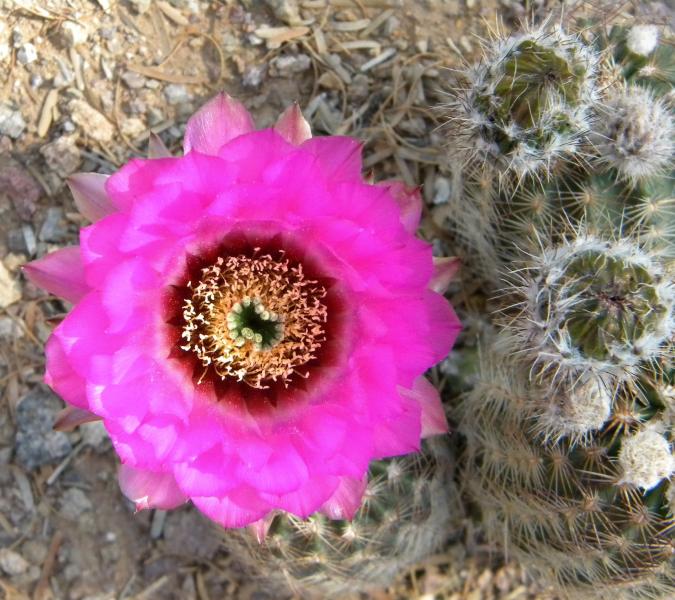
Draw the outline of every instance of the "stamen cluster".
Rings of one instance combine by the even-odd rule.
[[[316,352],[326,340],[325,327],[328,317],[327,305],[321,301],[326,297],[326,289],[316,280],[307,278],[301,263],[292,263],[281,251],[278,258],[268,254],[250,257],[245,255],[218,257],[214,265],[202,268],[200,281],[189,281],[187,285],[192,294],[183,303],[182,350],[195,353],[205,369],[202,378],[212,369],[221,379],[234,378],[255,388],[263,389],[278,381],[288,386],[294,374],[309,378],[309,370],[298,370],[317,357]]]

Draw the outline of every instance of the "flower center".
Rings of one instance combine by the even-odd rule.
[[[317,357],[317,352],[326,340],[327,305],[324,301],[328,291],[318,281],[307,277],[301,263],[292,261],[280,250],[277,257],[270,254],[260,255],[257,248],[252,257],[243,254],[217,258],[214,264],[201,269],[201,276],[198,281],[189,281],[187,287],[190,293],[182,305],[182,351],[194,353],[205,369],[202,378],[212,369],[223,380],[234,378],[255,388],[263,389],[278,381],[287,387],[294,376],[309,377],[309,370],[301,368]]]

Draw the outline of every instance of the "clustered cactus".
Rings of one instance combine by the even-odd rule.
[[[675,594],[675,522],[671,478],[675,472],[675,406],[673,358],[675,339],[675,289],[673,267],[675,117],[673,113],[673,51],[658,41],[658,31],[651,26],[617,27],[590,40],[545,27],[493,43],[481,65],[467,74],[468,84],[447,107],[454,123],[469,123],[462,163],[452,162],[460,184],[448,222],[465,250],[466,277],[475,277],[496,294],[496,313],[478,343],[477,366],[466,378],[464,397],[456,411],[466,442],[461,480],[482,516],[486,536],[568,598],[665,598]],[[564,133],[541,113],[564,106]],[[539,163],[521,160],[531,148],[546,148]],[[486,145],[487,136],[499,136],[507,130],[510,142]],[[540,140],[572,140],[549,151]],[[459,210],[462,202],[475,206],[472,210]]]
[[[279,585],[308,598],[339,598],[347,594],[386,586],[403,569],[414,564],[441,547],[450,535],[452,519],[460,514],[458,493],[452,482],[452,464],[446,440],[435,439],[426,442],[422,453],[374,462],[370,468],[365,501],[352,520],[331,519],[321,513],[304,520],[283,514],[275,515],[263,540],[256,540],[248,531],[231,536],[228,542],[234,554],[244,566],[263,577],[263,584],[279,592]],[[264,576],[261,566],[265,565]]]

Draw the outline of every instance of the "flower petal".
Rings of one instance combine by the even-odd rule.
[[[101,417],[87,410],[72,406],[69,406],[59,412],[53,425],[53,429],[57,431],[70,431],[82,424],[101,420]]]
[[[314,137],[304,142],[301,147],[305,150],[316,156],[329,178],[333,180],[360,180],[362,167],[362,160],[361,156],[363,145],[351,137],[331,136],[329,137]]]
[[[360,507],[367,484],[367,476],[360,480],[348,477],[343,477],[338,487],[330,498],[321,507],[320,512],[332,519],[336,519],[349,520],[353,519]]]
[[[64,343],[60,338],[58,328],[49,338],[46,344],[46,362],[45,383],[49,386],[68,403],[85,410],[89,408],[86,392],[86,380],[75,371],[64,348]]]
[[[113,213],[117,210],[113,203],[109,199],[105,190],[105,183],[110,176],[96,173],[76,173],[67,178],[67,183],[70,189],[77,207],[81,214],[91,221],[95,222]]]
[[[158,135],[151,131],[149,136],[148,151],[148,158],[152,159],[159,158],[163,158],[172,157],[171,153],[162,140]]]
[[[76,303],[89,292],[89,287],[86,283],[85,279],[80,247],[75,246],[57,250],[37,260],[24,265],[23,270],[28,279],[37,286],[72,303]]]
[[[273,511],[263,518],[256,521],[248,526],[249,530],[252,532],[259,544],[263,544],[264,542],[270,527],[276,515]]]
[[[172,509],[186,502],[187,498],[179,489],[172,474],[165,472],[156,472],[137,469],[122,463],[119,468],[118,479],[121,490],[126,497],[135,503],[137,511],[149,508],[157,508],[165,510]]]
[[[407,231],[414,234],[419,226],[422,212],[422,200],[419,188],[411,188],[399,181],[384,181],[376,185],[387,188],[394,199],[399,205],[401,212],[400,218],[402,223]]]
[[[297,103],[296,102],[284,111],[275,124],[274,129],[285,139],[290,143],[294,145],[299,145],[312,137],[311,127],[304,117]]]
[[[243,105],[226,94],[220,93],[206,104],[190,118],[187,124],[184,140],[184,154],[194,150],[205,154],[216,155],[221,147],[234,138],[254,130],[254,125],[252,117]]]
[[[258,521],[264,517],[269,511],[269,507],[258,507],[256,502],[246,502],[247,506],[252,508],[245,508],[228,497],[221,498],[215,497],[193,497],[192,501],[197,508],[207,516],[218,523],[227,528],[240,528]]]
[[[421,419],[422,425],[421,437],[424,438],[434,435],[447,433],[449,429],[445,413],[439,393],[436,387],[422,375],[415,380],[412,390],[402,390],[403,394],[415,399],[418,401],[422,409]]]
[[[434,257],[434,273],[429,284],[430,289],[441,294],[445,293],[461,267],[461,262],[459,258],[455,257]]]

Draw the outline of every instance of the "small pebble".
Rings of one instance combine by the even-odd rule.
[[[44,82],[44,80],[42,76],[36,73],[37,74],[32,74],[30,77],[30,85],[32,89],[38,89]]]
[[[19,325],[17,324],[15,320],[9,317],[0,317],[0,339],[5,340],[11,340],[23,337],[24,335],[23,331]]]
[[[74,46],[86,42],[89,34],[87,30],[83,25],[66,19],[61,26],[61,33],[68,46]]]
[[[21,575],[30,567],[29,563],[18,553],[6,548],[2,548],[0,551],[0,569],[8,575],[11,576]]]
[[[7,237],[7,244],[10,251],[14,253],[23,254],[32,257],[36,249],[36,241],[34,232],[30,224],[25,223],[20,227],[9,230]]]
[[[43,146],[40,151],[49,167],[59,175],[65,178],[77,171],[80,166],[82,161],[79,149],[75,143],[75,137],[65,135]]]
[[[139,14],[143,14],[149,10],[151,2],[151,0],[129,0],[129,2]]]
[[[441,177],[437,177],[434,182],[434,193],[432,203],[436,205],[443,204],[447,203],[450,197],[451,191],[451,186],[450,182],[447,178]]]
[[[265,4],[271,9],[275,17],[280,20],[289,25],[295,25],[301,22],[298,5],[296,0],[265,0]]]
[[[246,87],[252,88],[256,88],[260,86],[264,79],[266,72],[266,65],[260,65],[247,68],[243,74],[242,79],[242,84]]]
[[[190,96],[185,86],[180,84],[168,84],[164,89],[164,94],[169,104],[174,105],[182,103],[189,102]]]
[[[106,117],[92,107],[85,101],[77,99],[73,99],[68,105],[71,118],[84,132],[88,136],[97,141],[102,142],[109,142],[113,139],[115,132],[115,128]]]
[[[0,104],[0,134],[16,139],[21,136],[26,126],[26,124],[20,111],[7,104]]]
[[[64,212],[61,207],[48,207],[45,220],[41,228],[38,236],[41,242],[55,243],[62,242],[67,235],[68,231],[65,225]]]
[[[21,299],[21,293],[18,282],[11,275],[2,262],[0,262],[0,310],[7,307]]]
[[[309,56],[305,54],[299,54],[295,55],[286,55],[277,57],[271,61],[271,65],[275,71],[275,74],[280,77],[286,77],[295,74],[301,73],[309,69],[311,65],[311,60]]]
[[[138,89],[143,88],[146,82],[146,78],[139,74],[135,72],[131,71],[125,71],[121,76],[121,78],[128,87],[132,89]]]
[[[80,425],[80,432],[84,443],[98,451],[106,451],[109,447],[109,437],[107,431],[104,426],[102,421],[98,421]]]
[[[71,520],[76,520],[85,512],[91,511],[93,509],[93,505],[85,493],[81,490],[77,488],[69,488],[63,495],[61,499],[61,505],[60,514],[64,517]]]
[[[25,65],[29,64],[35,61],[38,57],[37,50],[33,44],[29,43],[24,43],[19,49],[17,53],[17,60],[20,64]]]
[[[20,163],[12,159],[4,158],[0,158],[0,190],[11,200],[18,215],[25,220],[30,220],[36,209],[36,203],[42,194],[42,189],[28,171],[22,167]]]
[[[121,123],[120,127],[123,134],[128,138],[135,139],[148,130],[143,120],[139,118],[132,117],[126,119]]]

